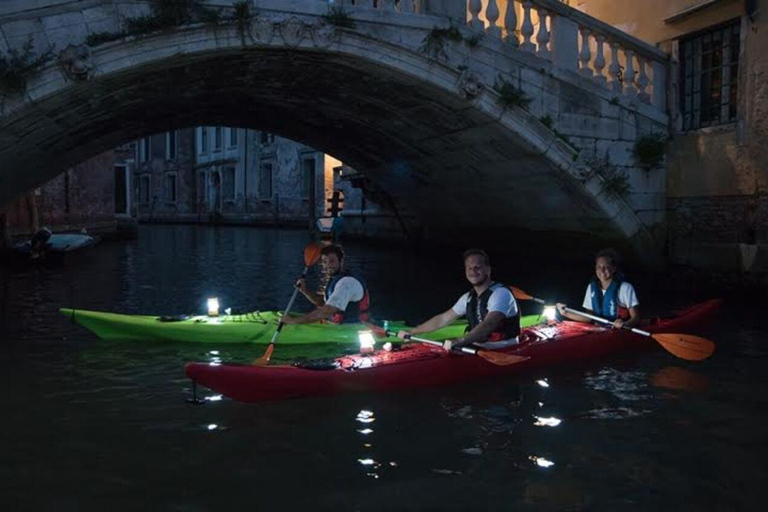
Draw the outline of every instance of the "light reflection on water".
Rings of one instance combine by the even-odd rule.
[[[301,251],[306,241],[302,232],[157,226],[142,228],[140,241],[124,244],[104,244],[59,268],[37,268],[0,275],[0,383],[2,387],[0,453],[0,509],[78,509],[101,505],[122,508],[208,510],[241,507],[244,499],[257,495],[264,508],[302,506],[339,510],[446,509],[472,510],[547,509],[756,509],[765,472],[768,375],[764,370],[766,335],[755,313],[738,315],[743,305],[733,308],[718,327],[708,333],[719,344],[715,359],[696,366],[682,362],[663,352],[544,371],[517,379],[500,379],[442,389],[419,389],[408,392],[332,397],[244,406],[198,388],[204,406],[187,404],[192,388],[182,372],[185,360],[250,362],[263,353],[263,347],[100,342],[56,312],[62,306],[157,314],[203,313],[206,297],[213,296],[237,311],[283,307],[291,295],[290,283],[301,270]],[[466,285],[454,258],[428,251],[419,255],[406,250],[348,245],[349,258],[364,272],[382,316],[418,320],[449,307]],[[277,347],[273,360],[286,363],[297,357],[318,357],[354,349],[339,347]],[[500,279],[535,291],[553,286],[547,282],[516,282],[503,275],[504,264],[496,263]]]

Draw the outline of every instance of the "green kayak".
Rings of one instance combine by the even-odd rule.
[[[278,324],[279,313],[273,311],[266,311],[210,317],[204,315],[167,317],[132,315],[61,308],[61,312],[75,322],[88,329],[104,340],[117,341],[162,341],[208,343],[241,343],[268,344]],[[363,324],[341,324],[324,323],[314,324],[288,325],[282,330],[279,340],[279,344],[346,343],[358,343],[358,332],[368,328]],[[466,322],[460,321],[423,336],[427,338],[438,340],[461,336],[466,327]],[[539,315],[521,317],[523,327],[534,325],[540,321]],[[388,329],[397,330],[406,327],[404,322],[388,322]]]

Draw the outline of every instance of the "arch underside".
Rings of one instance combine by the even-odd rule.
[[[523,138],[457,94],[414,76],[351,54],[279,48],[240,48],[180,55],[73,84],[0,120],[0,204],[5,204],[17,194],[47,181],[68,167],[125,142],[162,131],[202,125],[223,125],[265,130],[306,144],[336,157],[364,173],[393,197],[396,203],[416,213],[425,223],[439,227],[483,225],[487,228],[502,227],[616,234],[615,226],[585,189],[555,166],[541,151],[529,146]]]

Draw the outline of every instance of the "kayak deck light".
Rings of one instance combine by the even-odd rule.
[[[208,312],[208,316],[213,317],[217,317],[219,314],[219,303],[218,298],[214,297],[208,299],[207,304]]]
[[[360,346],[360,353],[370,353],[374,351],[374,347],[375,341],[372,332],[368,330],[364,331],[359,331],[358,335]]]
[[[556,318],[556,313],[557,311],[555,306],[549,305],[544,307],[542,315],[544,318],[550,321],[554,321]]]

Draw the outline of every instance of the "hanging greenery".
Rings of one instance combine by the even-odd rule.
[[[667,140],[667,136],[659,133],[653,133],[641,136],[636,141],[633,149],[633,153],[637,163],[646,170],[650,170],[656,168],[661,167],[665,156]]]
[[[25,90],[29,79],[36,74],[43,65],[53,57],[53,48],[49,49],[40,55],[36,55],[33,50],[33,43],[31,35],[26,44],[19,49],[11,49],[5,54],[0,54],[0,89],[12,92],[21,92]]]

